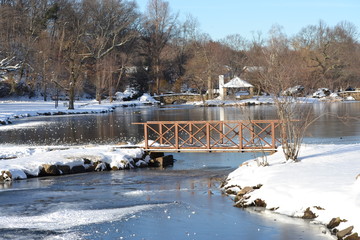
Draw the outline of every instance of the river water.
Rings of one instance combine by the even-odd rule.
[[[71,175],[23,180],[0,186],[0,239],[165,239],[326,239],[330,237],[323,233],[323,227],[312,224],[304,220],[290,218],[254,209],[244,210],[232,207],[233,203],[229,197],[222,195],[219,189],[220,180],[244,161],[256,157],[253,153],[174,153],[176,161],[174,166],[166,169],[143,169]],[[140,125],[131,125],[132,122],[143,122],[151,120],[219,120],[256,119],[275,119],[276,115],[272,106],[254,106],[243,108],[232,107],[222,108],[210,108],[173,106],[162,108],[119,108],[113,113],[107,114],[28,118],[15,121],[13,125],[0,127],[0,144],[37,145],[81,144],[107,144],[127,141],[136,142],[142,140],[142,130]],[[325,110],[331,114],[324,115],[307,131],[305,143],[360,143],[360,122],[354,117],[359,117],[360,103],[334,103],[328,106],[321,104],[314,104],[313,111],[321,115]],[[335,116],[347,116],[341,120]]]

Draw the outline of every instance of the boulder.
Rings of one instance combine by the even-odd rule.
[[[330,229],[332,229],[338,226],[339,226],[340,222],[341,224],[341,219],[339,217],[331,219],[329,223],[327,224],[327,228]]]
[[[47,176],[55,176],[60,175],[60,172],[56,165],[48,164],[44,164],[43,163],[42,168],[40,172],[42,173],[38,175]]]
[[[69,174],[71,169],[70,170],[70,166],[66,165],[56,165],[56,166],[61,173],[62,174]]]
[[[86,170],[84,166],[82,165],[76,165],[78,166],[73,166],[70,171],[70,173],[74,174],[78,173],[82,173],[86,172]]]
[[[254,190],[253,187],[247,187],[249,186],[245,187],[238,192],[237,193],[234,199],[235,202],[237,202],[241,200],[243,197],[244,199],[244,195],[246,195],[248,193],[253,191]],[[228,193],[227,191],[226,193]]]
[[[165,156],[164,155],[164,153],[162,152],[149,152],[149,155],[151,159],[155,159],[161,157]]]
[[[304,212],[304,214],[302,218],[305,219],[313,219],[317,217],[310,209],[309,206]]]
[[[254,202],[255,206],[262,207],[266,207],[267,205],[265,201],[261,199],[256,199]]]
[[[1,171],[0,178],[0,183],[3,182],[12,181],[12,175],[10,171]]]
[[[345,238],[344,240],[360,240],[359,235],[358,237],[358,233],[354,233],[350,235]]]
[[[241,196],[253,191],[254,190],[253,187],[252,187],[246,186],[248,187],[245,187],[238,192],[237,195],[241,195]]]
[[[354,227],[352,226],[349,227],[337,232],[336,235],[336,236],[338,239],[342,239],[347,235],[351,234],[352,231]]]
[[[174,164],[174,162],[173,155],[168,155],[161,157],[157,157],[154,161],[155,166],[157,167],[161,167],[165,168],[166,167]]]
[[[105,163],[102,162],[98,162],[94,164],[97,165],[95,167],[95,171],[106,171],[107,169],[107,167]]]

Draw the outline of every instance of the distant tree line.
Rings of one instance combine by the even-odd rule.
[[[360,54],[359,35],[356,26],[348,22],[341,22],[334,26],[329,26],[322,21],[315,25],[305,26],[296,36],[288,37],[283,32],[281,26],[274,25],[265,38],[259,33],[254,34],[252,39],[248,40],[239,35],[231,35],[219,41],[214,41],[206,34],[201,32],[196,19],[190,16],[183,22],[179,20],[178,14],[172,12],[167,1],[159,0],[149,0],[145,13],[140,13],[135,1],[113,0],[0,0],[0,97],[12,95],[41,95],[45,101],[60,94],[66,95],[70,99],[68,108],[73,108],[74,99],[79,95],[87,95],[95,98],[100,102],[105,96],[113,99],[114,93],[128,86],[133,87],[141,92],[160,93],[171,91],[178,92],[185,86],[201,92],[208,92],[208,97],[212,98],[212,89],[216,88],[219,74],[229,78],[239,76],[251,82],[259,92],[278,93],[292,86],[301,85],[309,92],[321,87],[325,87],[335,90],[359,86],[360,76]]]

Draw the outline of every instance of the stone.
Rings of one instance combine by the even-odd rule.
[[[91,164],[92,163],[90,159],[85,158],[83,159],[84,163],[85,164]]]
[[[359,179],[360,181],[360,175],[359,173],[356,177],[356,181],[357,180]]]
[[[165,156],[156,158],[155,161],[155,165],[158,167],[162,167],[164,168],[168,166],[173,165],[174,162],[173,155],[167,155]]]
[[[253,187],[246,186],[248,187],[245,187],[238,192],[237,195],[241,195],[242,196],[248,193],[253,191],[254,190]]]
[[[338,226],[339,226],[340,222],[341,224],[341,220],[338,216],[337,218],[332,218],[328,224],[327,223],[327,228],[330,229],[332,229]]]
[[[95,171],[106,171],[108,169],[106,164],[102,162],[96,162],[98,163],[94,163],[96,164]]]
[[[302,218],[305,219],[313,219],[317,217],[310,209],[309,206],[304,212],[304,214]]]
[[[70,173],[74,174],[78,173],[82,173],[86,172],[86,170],[84,166],[82,165],[76,165],[78,166],[73,166],[70,171]]]
[[[254,202],[255,206],[262,207],[266,207],[267,205],[265,201],[261,199],[256,199]]]
[[[351,234],[352,231],[354,227],[352,226],[349,227],[337,232],[336,235],[336,236],[338,239],[342,239],[347,235]]]
[[[164,155],[164,153],[162,152],[149,152],[149,155],[151,159],[155,159],[161,157],[165,156]]]
[[[60,172],[56,165],[47,164],[43,164],[42,167],[42,173],[46,176],[55,176],[60,175]]]
[[[360,239],[358,235],[358,233],[354,233],[350,235],[345,238],[344,240],[359,240]]]
[[[70,166],[66,165],[56,165],[56,166],[61,173],[62,174],[69,174],[71,169],[70,170]]]

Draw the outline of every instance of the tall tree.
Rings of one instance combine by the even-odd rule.
[[[86,32],[84,40],[87,51],[84,55],[87,58],[92,58],[95,64],[95,75],[96,97],[99,102],[101,101],[101,96],[104,92],[105,88],[103,74],[101,70],[103,63],[102,59],[117,49],[123,46],[137,36],[136,27],[138,16],[135,6],[136,6],[134,1],[129,2],[120,0],[83,0],[83,10],[86,15],[84,20],[86,23]]]
[[[161,92],[160,91],[160,82],[163,77],[162,72],[162,66],[161,55],[163,51],[166,46],[173,38],[177,33],[177,14],[172,14],[168,2],[161,0],[149,0],[147,8],[142,24],[142,28],[143,50],[147,60],[146,62],[148,69],[148,76],[150,80],[155,80],[155,89],[152,90],[157,93]]]

